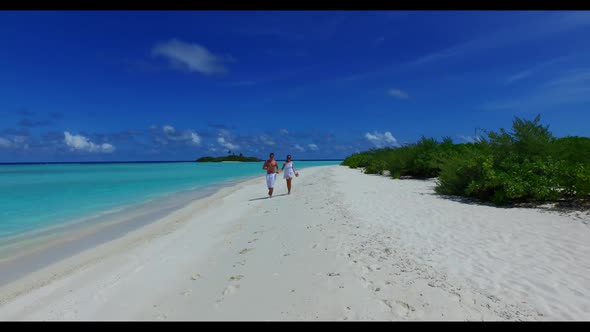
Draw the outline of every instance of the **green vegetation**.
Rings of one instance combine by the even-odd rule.
[[[353,168],[364,168],[364,173],[381,174],[388,170],[393,178],[405,176],[416,178],[438,178],[435,190],[439,194],[469,197],[501,205],[527,202],[538,203],[563,200],[580,199],[590,200],[590,137],[574,137],[554,138],[547,126],[540,125],[540,115],[533,120],[514,119],[511,132],[502,129],[498,132],[486,131],[484,137],[474,143],[455,144],[448,137],[439,142],[435,139],[423,137],[417,142],[397,148],[375,149],[351,155],[341,164]]]
[[[263,161],[255,157],[247,157],[243,156],[241,153],[238,155],[232,154],[227,156],[219,157],[212,157],[208,156],[206,157],[202,157],[196,160],[196,162],[219,162],[228,161],[249,162],[258,162]]]

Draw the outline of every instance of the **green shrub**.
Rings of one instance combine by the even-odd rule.
[[[464,149],[461,154],[458,153],[450,156],[444,163],[441,169],[435,191],[441,194],[450,195],[469,196],[466,191],[470,184],[483,176],[483,163],[493,157],[477,149],[474,148]]]
[[[371,160],[365,168],[365,173],[370,174],[383,174],[383,171],[387,169],[388,166],[387,162],[381,159],[376,158]]]
[[[497,132],[486,131],[486,136],[476,143],[454,144],[450,138],[446,137],[440,142],[432,138],[422,137],[418,142],[395,148],[375,149],[353,155],[345,159],[342,164],[355,168],[364,167],[366,173],[383,174],[383,170],[389,170],[393,178],[408,176],[416,178],[427,178],[438,177],[435,191],[440,194],[470,197],[500,205],[521,202],[544,202],[575,198],[590,199],[590,137],[566,137],[557,139],[553,137],[548,126],[540,125],[540,115],[531,120],[514,118],[511,132],[501,129]]]
[[[346,166],[353,168],[366,167],[369,158],[368,157],[367,153],[358,153],[352,155],[344,160],[341,164],[341,165]]]
[[[570,136],[553,140],[549,147],[549,155],[558,160],[563,160],[572,163],[580,163],[590,165],[590,138],[586,137],[576,137]]]

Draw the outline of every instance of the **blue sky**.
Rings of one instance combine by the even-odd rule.
[[[264,158],[272,150],[280,157],[290,152],[295,159],[341,158],[372,147],[393,146],[415,141],[422,135],[435,137],[450,136],[457,142],[473,140],[477,128],[492,129],[509,128],[514,116],[532,118],[538,113],[556,136],[590,136],[590,12],[560,11],[496,11],[200,11],[65,11],[30,12],[0,11],[0,162],[54,161],[189,160],[206,155],[225,155],[228,150]]]

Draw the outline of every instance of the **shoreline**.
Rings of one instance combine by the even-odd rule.
[[[154,238],[160,237],[176,228],[178,224],[186,222],[190,211],[199,208],[205,208],[215,203],[216,200],[228,194],[233,190],[249,183],[260,182],[259,176],[238,180],[228,180],[234,185],[221,186],[200,198],[189,202],[181,207],[164,212],[162,216],[143,224],[117,236],[109,236],[101,242],[65,253],[48,262],[44,261],[41,266],[37,266],[20,275],[19,279],[0,284],[0,308],[6,303],[22,295],[42,288],[84,268],[96,264],[106,257],[112,257],[118,253],[123,252],[127,249],[135,248],[139,245]],[[0,264],[0,269],[4,270],[6,262]],[[123,223],[113,223],[118,226]],[[16,260],[15,265],[20,264]]]
[[[204,186],[199,188],[170,193],[157,197],[148,198],[141,202],[122,206],[93,215],[58,224],[41,230],[37,230],[0,239],[0,271],[10,271],[0,274],[0,288],[24,276],[107,242],[123,237],[128,233],[158,221],[170,214],[187,207],[196,201],[207,198],[222,190],[259,178],[259,176],[248,176],[241,179],[225,180],[219,183]]]
[[[433,184],[427,181],[397,180],[368,175],[340,166],[320,166],[305,169],[294,183],[293,192],[287,196],[284,181],[277,181],[274,198],[267,200],[264,183],[258,178],[240,182],[174,211],[159,220],[46,267],[15,282],[0,287],[0,320],[178,320],[182,321],[223,320],[421,320],[490,321],[585,320],[590,317],[590,245],[587,241],[590,228],[576,219],[532,209],[509,209],[467,204],[433,195]]]

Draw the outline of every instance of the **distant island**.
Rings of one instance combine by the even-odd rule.
[[[219,157],[212,157],[210,156],[202,157],[196,160],[196,162],[222,162],[226,161],[237,162],[260,162],[263,160],[256,158],[258,157],[250,157],[244,156],[240,153],[241,154],[237,155],[232,154],[227,156]]]

